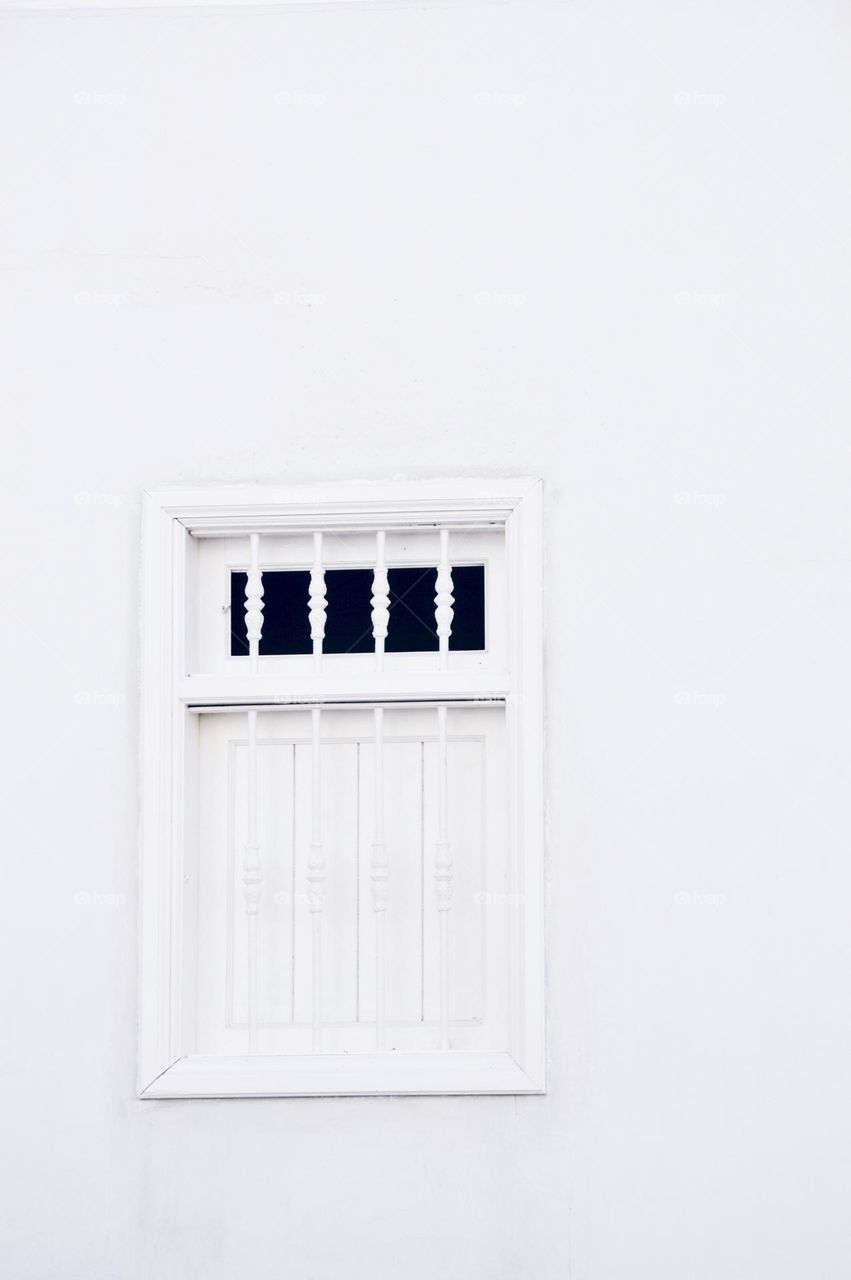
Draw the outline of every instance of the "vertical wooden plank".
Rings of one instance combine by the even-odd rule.
[[[248,995],[249,1053],[255,1053],[257,1049],[258,960],[257,920],[259,904],[261,875],[258,836],[257,724],[258,714],[256,709],[248,709],[248,775],[247,838],[243,861],[243,879],[248,939]]]
[[[381,1050],[385,1048],[386,990],[385,945],[389,870],[385,838],[384,785],[384,712],[382,707],[375,707],[373,712],[374,724],[373,765],[373,835],[371,869],[372,895],[375,935],[375,1001],[376,1047]]]
[[[437,810],[438,830],[435,852],[435,868],[434,872],[437,908],[439,915],[439,997],[440,1047],[447,1050],[450,1046],[449,1037],[449,963],[449,912],[451,908],[452,880],[452,861],[448,833],[448,771],[447,748],[447,707],[442,705],[437,708],[438,730],[438,806]]]
[[[225,723],[227,716],[200,717],[199,806],[199,843],[203,854],[198,863],[198,995],[196,1052],[207,1054],[225,1052],[225,1029],[231,1019],[234,993],[232,959],[237,942],[244,954],[246,943],[245,917],[243,908],[242,862],[245,840],[244,820],[238,827],[234,824],[234,776],[236,757]],[[247,1025],[247,980],[243,954],[239,995],[243,1023]],[[243,1052],[245,1047],[245,1031],[240,1029],[238,1051]],[[238,722],[239,732],[244,732],[245,720],[240,716],[230,718]],[[222,963],[222,948],[228,948],[226,963]]]
[[[356,1020],[358,966],[357,949],[358,910],[357,891],[359,812],[357,777],[357,744],[337,741],[346,713],[322,712],[323,736],[321,744],[321,830],[326,889],[323,893],[320,971],[322,1027],[322,1047],[327,1050],[339,1044],[338,1024]],[[295,974],[295,1021],[312,1025],[314,1005],[313,980],[314,912],[310,909],[312,900],[311,877],[313,810],[313,737],[296,745],[296,803],[295,816],[296,865]],[[301,725],[310,720],[302,713],[294,713]]]
[[[293,750],[292,745],[260,740],[258,770],[260,794],[259,842],[263,853],[263,890],[259,913],[259,968],[258,1017],[262,1047],[265,1026],[291,1022],[292,1016],[292,879],[293,875],[292,822],[293,788]],[[266,713],[265,719],[278,721],[280,717]]]
[[[388,907],[385,926],[385,1047],[393,1049],[397,1025],[415,1023],[422,1020],[422,913],[421,742],[413,740],[397,741],[391,725],[404,714],[384,709],[384,834],[391,876],[387,883]],[[360,942],[359,1021],[368,1024],[376,1020],[376,931],[363,928]],[[360,749],[361,848],[367,850],[373,837],[374,753],[371,742],[365,740]],[[360,873],[361,918],[369,921],[372,911],[371,860],[364,858]],[[428,893],[429,909],[433,909],[433,894]]]
[[[313,1052],[321,1050],[322,1023],[322,919],[325,902],[324,888],[325,870],[322,834],[321,733],[321,709],[315,706],[311,711],[311,832],[310,853],[308,866],[309,906],[312,917],[312,979],[311,1016],[313,1031]]]
[[[441,916],[448,917],[449,952],[451,957],[451,979],[449,995],[449,1023],[474,1021],[484,1014],[483,931],[490,915],[478,895],[487,891],[483,849],[485,835],[484,790],[487,763],[481,741],[450,737],[447,744],[448,782],[447,792],[448,828],[451,833],[452,911],[440,913],[434,893],[429,891],[432,876],[429,862],[425,868],[423,928],[423,1014],[425,1022],[440,1025],[440,942]],[[425,851],[435,849],[438,837],[438,742],[430,737],[423,745],[423,835]],[[460,729],[465,726],[466,712],[456,711]]]
[[[258,1045],[266,1051],[271,1043],[270,1029],[292,1021],[292,942],[293,854],[293,746],[268,740],[258,739],[257,774],[260,799],[258,817],[258,843],[263,852],[263,891],[258,906],[258,992],[257,1005]],[[242,867],[239,852],[247,840],[248,806],[248,743],[236,740],[233,751],[234,782],[229,788],[229,802],[234,811],[228,814],[228,824],[233,831],[236,857],[232,857],[229,890],[229,953],[226,1021],[235,1028],[248,1025],[249,947],[242,912],[238,910],[242,885]],[[211,878],[216,872],[214,848],[205,845],[205,866]],[[236,716],[220,718],[235,729]],[[274,713],[267,713],[263,720],[276,720]],[[215,718],[206,716],[199,718],[206,724]]]
[[[452,843],[453,898],[449,921],[449,947],[452,963],[449,1014],[451,1021],[468,1022],[482,1019],[485,1013],[485,997],[483,939],[490,926],[497,926],[507,910],[493,895],[501,886],[492,883],[488,875],[489,859],[484,858],[487,823],[485,792],[487,764],[496,765],[496,758],[486,754],[485,744],[479,738],[450,741],[448,753],[448,820]],[[493,841],[494,864],[498,866],[502,839],[498,835]],[[498,1003],[501,991],[497,988],[490,992],[491,1001]],[[457,717],[463,724],[468,715],[458,711]],[[495,745],[488,738],[487,752]],[[504,775],[500,787],[504,795]],[[475,718],[478,713],[467,713]]]

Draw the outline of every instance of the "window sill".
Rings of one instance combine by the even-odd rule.
[[[449,1050],[424,1053],[222,1056],[191,1055],[178,1059],[140,1091],[141,1099],[371,1095],[535,1094],[544,1092],[543,1074],[528,1073],[506,1052],[462,1052]]]

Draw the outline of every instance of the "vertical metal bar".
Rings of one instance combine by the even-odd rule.
[[[389,617],[389,583],[385,555],[385,531],[376,531],[376,558],[374,570],[371,603],[372,607],[371,616],[375,650],[375,670],[380,672],[383,668],[385,648],[385,640],[388,633]]]
[[[384,742],[383,707],[374,707],[374,832],[371,869],[372,895],[375,926],[375,966],[376,1046],[380,1051],[386,1047],[386,916],[388,904],[387,891],[389,874],[384,829]],[[386,532],[380,529],[376,534],[376,552],[371,603],[371,617],[374,641],[376,671],[383,671],[385,644],[389,622],[389,582],[386,563]]]
[[[310,853],[308,862],[309,908],[312,915],[312,1000],[313,1052],[321,1051],[322,1029],[322,918],[324,907],[325,862],[322,838],[321,789],[321,712],[319,706],[311,709],[312,733],[312,819]]]
[[[258,974],[258,920],[261,876],[258,827],[258,751],[257,744],[258,714],[255,709],[249,709],[247,715],[248,739],[247,814],[247,839],[243,863],[243,881],[247,926],[249,1051],[253,1054],[257,1049],[259,983]],[[245,597],[246,632],[249,646],[250,673],[256,675],[259,669],[259,650],[263,619],[263,585],[259,562],[259,534],[250,534],[250,562],[246,580]]]
[[[376,982],[375,998],[376,1002],[376,1046],[380,1050],[385,1048],[386,1042],[385,1009],[386,1005],[386,916],[388,905],[387,894],[389,871],[386,849],[384,823],[384,744],[383,707],[374,707],[374,833],[371,872],[375,933]]]
[[[322,559],[323,537],[322,532],[313,532],[314,558],[310,576],[309,595],[309,613],[315,670],[320,671],[326,616],[326,599],[325,578]]]
[[[436,580],[435,613],[436,628],[439,642],[439,662],[441,670],[448,668],[449,640],[452,629],[454,596],[451,568],[449,557],[449,529],[440,528],[440,555]]]
[[[438,838],[436,846],[435,875],[437,908],[439,915],[439,984],[440,1006],[440,1049],[449,1049],[449,911],[451,906],[452,868],[451,852],[448,835],[448,764],[447,741],[447,709],[445,705],[437,707],[438,715]]]

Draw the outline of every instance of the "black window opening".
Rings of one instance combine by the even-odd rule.
[[[435,619],[436,568],[389,568],[388,572],[390,608],[385,652],[437,652],[439,648]],[[313,653],[308,612],[309,571],[273,570],[263,572],[264,603],[260,655],[297,655]],[[323,652],[329,654],[374,653],[371,616],[372,569],[327,569],[324,574],[327,608]],[[480,651],[485,649],[485,600],[484,565],[452,566],[454,611],[449,651]],[[248,650],[245,616],[246,572],[231,573],[231,656],[247,656]]]

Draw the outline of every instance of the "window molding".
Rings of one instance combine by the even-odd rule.
[[[339,484],[304,487],[248,486],[150,491],[143,498],[142,746],[139,1095],[144,1098],[394,1094],[537,1093],[545,1089],[543,912],[542,607],[542,487],[540,481],[524,479]],[[187,718],[193,707],[213,698],[223,706],[257,700],[258,676],[186,676],[188,542],[191,537],[237,537],[265,531],[386,529],[443,525],[471,528],[504,525],[510,602],[507,671],[364,673],[353,679],[363,699],[470,698],[496,698],[505,701],[508,746],[510,853],[517,900],[511,932],[510,1046],[508,1052],[440,1050],[431,1052],[213,1057],[189,1053],[182,997],[188,975],[183,972],[184,852],[192,838],[193,815],[182,799],[192,759],[187,754]],[[282,703],[352,695],[353,677],[320,673],[262,678],[262,701]]]

